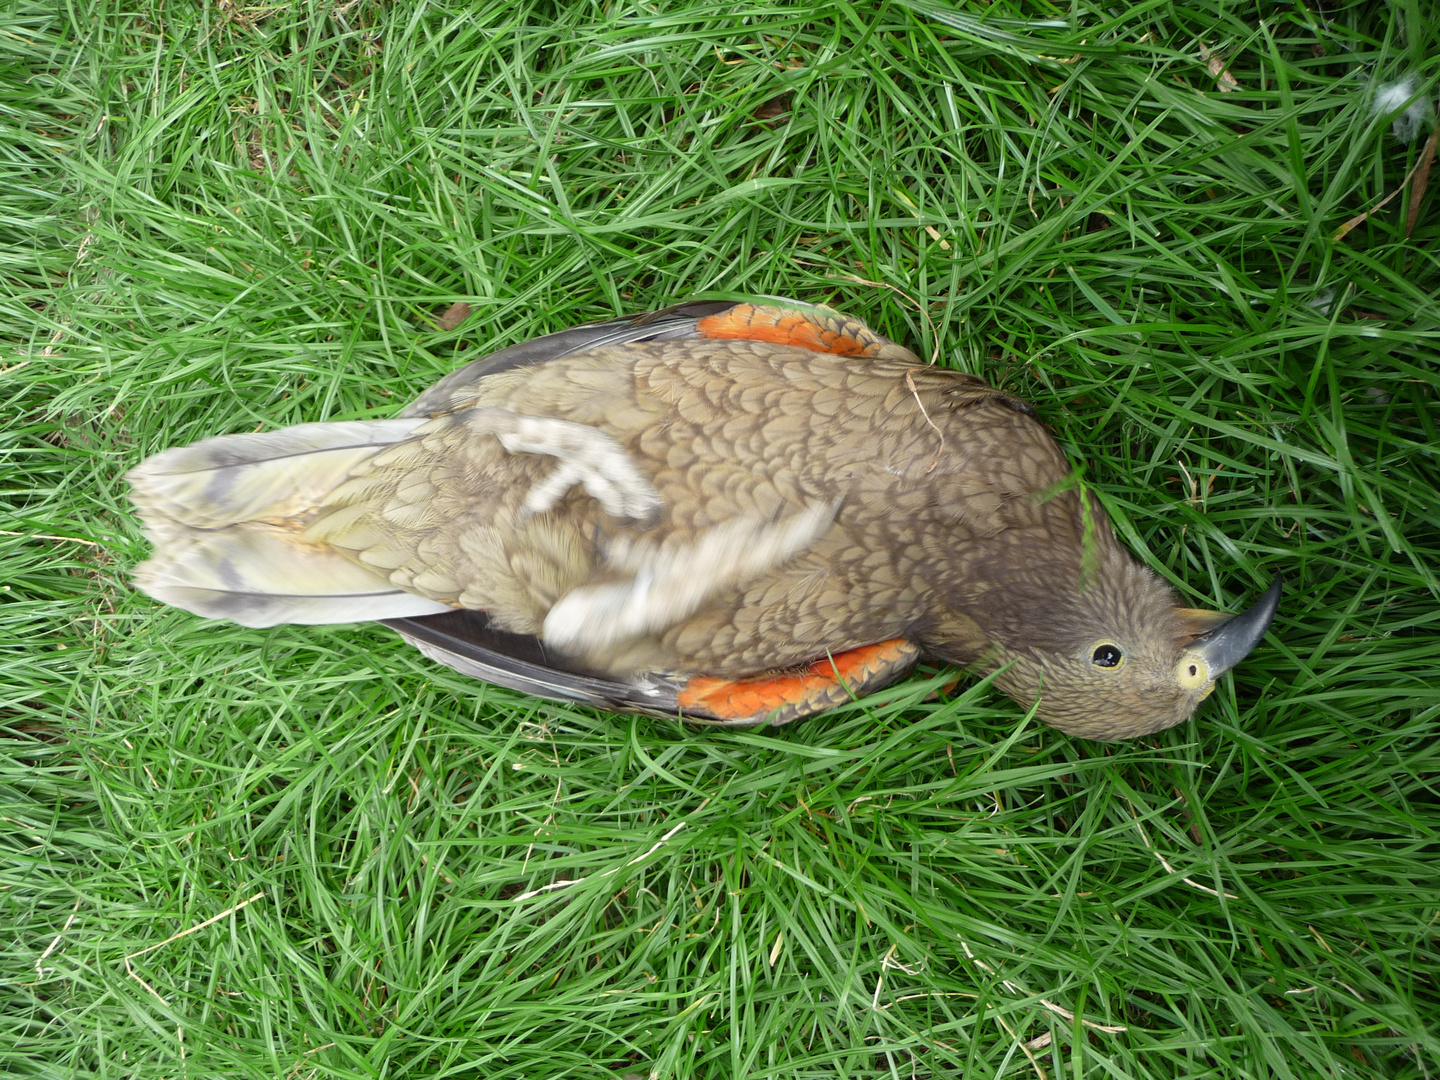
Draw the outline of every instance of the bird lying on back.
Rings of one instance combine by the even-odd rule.
[[[1180,724],[1263,636],[1279,600],[1279,578],[1251,611],[1237,617],[1180,607],[1172,590],[1119,546],[1102,511],[1026,402],[962,373],[929,367],[859,322],[829,309],[773,300],[755,304],[694,302],[641,317],[566,330],[494,353],[443,378],[393,420],[306,424],[266,433],[222,436],[152,456],[129,473],[133,498],[156,552],[135,571],[141,590],[196,614],[257,626],[382,620],[434,659],[487,681],[547,697],[723,724],[785,723],[886,685],[925,656],[995,675],[994,684],[1063,732],[1109,741]]]

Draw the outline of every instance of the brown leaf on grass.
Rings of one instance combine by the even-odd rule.
[[[454,302],[442,315],[435,320],[436,329],[443,331],[449,331],[456,328],[470,316],[472,310],[469,304],[462,301]]]
[[[752,118],[759,122],[773,121],[777,123],[783,118],[787,117],[790,111],[792,93],[786,92],[768,100],[753,111]],[[773,123],[765,126],[775,127]]]
[[[1221,92],[1233,92],[1241,89],[1240,85],[1228,69],[1228,62],[1213,54],[1207,45],[1201,42],[1201,56],[1206,62],[1207,71],[1216,80],[1218,88]]]
[[[1407,174],[1398,187],[1373,207],[1350,219],[1341,226],[1332,236],[1332,242],[1339,242],[1352,230],[1365,222],[1372,214],[1376,213],[1403,192],[1413,177],[1419,173],[1423,164],[1428,179],[1429,164],[1434,155],[1434,145],[1438,136],[1433,132],[1420,158]],[[1411,201],[1413,206],[1418,204],[1418,198]]]
[[[1404,236],[1410,238],[1417,223],[1420,207],[1427,188],[1429,172],[1437,151],[1437,142],[1440,142],[1440,129],[1431,133],[1422,152],[1420,162],[1415,174],[1408,210]]]

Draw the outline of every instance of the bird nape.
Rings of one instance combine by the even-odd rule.
[[[135,572],[141,590],[195,614],[257,626],[382,621],[437,661],[489,682],[547,697],[718,724],[788,723],[892,682],[924,656],[988,673],[1007,694],[1062,731],[1107,741],[1180,724],[1264,635],[1280,597],[1280,580],[1239,617],[1181,607],[1171,589],[1128,554],[1029,404],[966,374],[930,367],[858,321],[827,308],[769,299],[753,303],[693,302],[635,318],[577,327],[492,353],[442,378],[393,420],[303,424],[273,432],[221,436],[152,456],[129,473],[133,499],[155,551]]]

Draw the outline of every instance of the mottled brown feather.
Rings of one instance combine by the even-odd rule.
[[[984,565],[1019,550],[1015,529],[1040,529],[1051,514],[1027,497],[1064,480],[1070,467],[1023,404],[967,376],[895,360],[856,361],[767,342],[683,341],[604,347],[492,376],[450,402],[450,412],[422,428],[414,441],[382,452],[315,511],[306,535],[352,554],[368,566],[392,566],[391,581],[435,599],[488,610],[501,630],[536,634],[556,597],[588,582],[600,571],[597,549],[633,528],[599,512],[593,500],[573,491],[548,515],[523,519],[516,513],[523,494],[552,466],[544,457],[507,454],[491,436],[473,436],[464,421],[470,408],[494,407],[594,426],[626,448],[660,493],[665,514],[649,534],[657,545],[692,543],[703,532],[735,518],[767,520],[798,511],[814,500],[840,503],[831,532],[786,565],[721,595],[700,612],[618,657],[585,656],[588,665],[615,675],[638,665],[736,676],[810,661],[817,655],[922,630],[951,581],[1004,578]]]

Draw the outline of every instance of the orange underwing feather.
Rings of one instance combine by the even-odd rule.
[[[815,661],[802,670],[755,679],[730,680],[704,676],[691,677],[677,695],[677,704],[684,712],[736,723],[756,723],[774,715],[774,722],[784,722],[784,717],[808,715],[879,688],[910,669],[919,657],[919,648],[904,639],[894,639],[841,652]]]
[[[809,312],[751,304],[737,304],[729,310],[697,321],[696,330],[704,337],[749,341],[769,341],[774,344],[807,348],[815,353],[830,353],[836,356],[862,356],[871,352],[871,344],[844,332],[850,329],[849,321],[838,317],[826,321],[836,325],[826,325]]]

